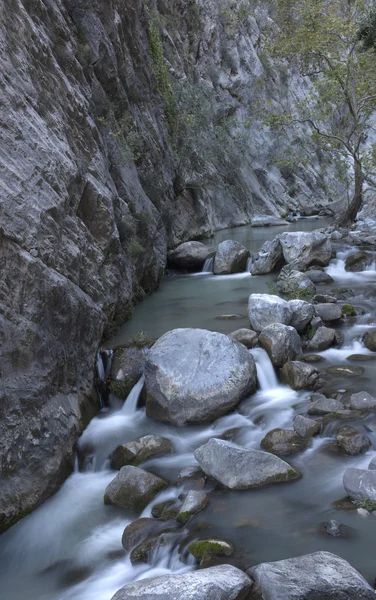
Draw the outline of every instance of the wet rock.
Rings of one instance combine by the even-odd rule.
[[[205,493],[198,491],[194,490],[190,490],[187,494],[185,498],[178,514],[177,515],[177,521],[181,523],[186,523],[190,517],[199,512],[205,508],[208,502],[208,497]]]
[[[368,469],[372,470],[376,470],[376,457],[374,457],[370,462],[368,466]]]
[[[342,315],[347,317],[352,316],[356,316],[356,314],[357,314],[354,306],[350,304],[342,304]]]
[[[308,438],[311,437],[320,432],[321,428],[321,424],[320,421],[316,421],[303,416],[304,415],[296,415],[294,419],[293,424],[294,429],[300,436]]]
[[[253,584],[251,579],[241,570],[229,565],[222,565],[205,569],[179,574],[165,575],[158,577],[149,578],[127,585],[121,589],[113,596],[112,600],[150,600],[159,598],[165,600],[187,599],[198,600],[244,600],[250,592]]]
[[[344,334],[343,332],[339,330],[335,330],[335,333],[334,344],[336,347],[340,347],[343,345],[344,341]]]
[[[292,313],[288,302],[278,296],[266,294],[253,294],[249,296],[248,309],[248,313],[251,326],[256,332],[260,332],[266,327],[272,324],[279,323],[289,325],[292,318]]]
[[[289,324],[293,327],[299,332],[305,331],[304,330],[315,314],[313,305],[303,300],[297,299],[289,301],[288,305],[292,313],[292,318]]]
[[[107,487],[104,496],[104,503],[114,505],[123,508],[128,508],[137,512],[141,512],[145,508],[158,492],[167,487],[167,483],[160,478],[142,469],[132,466],[124,466]]]
[[[328,304],[325,303],[321,304],[315,304],[315,312],[317,316],[318,316],[325,322],[338,321],[342,316],[342,310],[339,304],[328,303]]]
[[[365,579],[345,560],[329,552],[317,552],[315,553],[270,563],[263,563],[252,568],[248,572],[261,589],[263,598],[270,600],[352,600],[356,598],[360,600],[375,600],[376,595]]]
[[[177,541],[177,536],[179,535],[179,531],[170,531],[172,530],[156,533],[151,535],[145,539],[132,550],[130,554],[130,560],[133,565],[141,563],[149,563],[153,555],[156,554],[159,549],[172,544]]]
[[[324,322],[323,321],[320,317],[316,316],[314,317],[313,317],[310,324],[312,327],[312,328],[316,330],[317,329],[320,327],[324,326]]]
[[[325,398],[323,399],[319,399],[311,403],[308,409],[308,414],[313,415],[323,415],[331,413],[341,413],[344,409],[344,405],[338,400],[333,399],[329,398]]]
[[[307,389],[312,390],[316,388],[319,382],[320,377],[319,372],[315,367],[306,363],[299,361],[286,362],[281,371],[283,379],[292,389],[297,390]]]
[[[277,428],[269,432],[268,432],[261,442],[261,448],[270,452],[278,456],[286,456],[304,450],[307,446],[309,439],[301,436],[296,431]]]
[[[337,377],[349,377],[347,378],[355,377],[359,377],[364,374],[365,370],[364,367],[350,366],[344,366],[340,365],[338,366],[328,367],[327,372],[331,375]]]
[[[111,461],[111,469],[118,470],[124,466],[129,465],[137,466],[143,462],[154,456],[171,453],[173,450],[171,442],[168,439],[153,435],[148,435],[142,437],[135,441],[119,445],[112,454]]]
[[[258,254],[254,255],[251,271],[252,275],[260,275],[270,273],[281,267],[284,262],[282,248],[279,241],[278,235],[273,241],[266,241],[261,248]]]
[[[362,507],[359,507],[356,512],[362,517],[365,518],[370,516],[370,512],[366,509]]]
[[[251,226],[254,227],[281,226],[286,226],[290,224],[285,220],[271,215],[266,215],[264,216],[257,216],[252,218],[251,221]]]
[[[299,473],[290,465],[272,454],[257,450],[244,448],[231,442],[212,438],[207,443],[196,450],[194,456],[205,473],[211,476],[230,489],[246,489],[258,487],[268,484],[293,480],[299,477]]]
[[[234,314],[228,314],[226,315],[220,315],[216,317],[214,317],[218,320],[226,320],[226,321],[230,320],[234,320],[243,318],[243,316],[242,315]]]
[[[200,561],[214,555],[215,556],[225,556],[230,557],[234,552],[234,548],[232,544],[224,540],[212,538],[203,539],[191,542],[188,546],[188,551],[193,555],[196,560]]]
[[[300,338],[296,330],[292,327],[283,324],[275,323],[263,329],[259,338],[259,343],[267,352],[271,361],[275,367],[282,367],[286,362],[295,360],[302,355],[302,351]]]
[[[243,328],[235,331],[229,334],[229,336],[245,346],[250,349],[256,346],[258,341],[258,337],[257,333],[249,329]]]
[[[339,523],[335,520],[330,520],[329,522],[324,524],[324,530],[326,534],[331,536],[334,537],[344,537],[345,533],[344,526]]]
[[[358,501],[368,501],[372,503],[376,503],[376,470],[370,470],[354,468],[349,468],[344,472],[343,482],[344,488],[351,499]]]
[[[376,331],[371,331],[373,332],[368,332],[364,334],[363,338],[363,342],[366,348],[371,351],[376,352]]]
[[[152,518],[143,517],[136,520],[127,525],[127,526],[124,530],[122,537],[122,547],[128,552],[146,538],[166,528],[166,524]]]
[[[376,410],[376,399],[367,392],[357,392],[359,393],[352,394],[350,398],[350,408],[354,410]]]
[[[333,296],[331,296],[327,294],[316,294],[313,299],[314,304],[321,304],[319,303],[326,304],[333,303],[337,303],[337,298]]]
[[[344,426],[339,429],[336,437],[337,443],[347,454],[352,455],[356,455],[361,454],[367,451],[371,444],[369,439],[362,433],[356,429],[350,426]]]
[[[316,232],[287,232],[280,235],[280,241],[282,248],[284,258],[286,262],[296,269],[301,270],[307,269],[311,265],[327,266],[331,260],[332,254],[332,245],[330,239],[324,234]]]
[[[287,264],[281,271],[277,281],[278,292],[285,297],[293,299],[296,298],[300,299],[307,298],[311,298],[316,294],[316,289],[314,285],[307,275],[299,271],[294,270]]]
[[[176,329],[162,336],[150,351],[146,363],[145,372],[146,412],[148,416],[177,425],[188,423],[200,423],[214,420],[234,408],[242,399],[255,391],[257,383],[256,367],[253,358],[243,345],[223,334],[197,329]],[[189,373],[195,373],[190,378]]]
[[[329,348],[334,343],[335,339],[336,331],[333,329],[325,327],[319,327],[312,338],[307,345],[307,349],[317,351],[323,351]]]
[[[163,521],[167,521],[171,519],[175,519],[180,509],[182,502],[176,499],[170,499],[163,501],[153,505],[151,512],[152,516],[157,519],[161,519]]]
[[[144,370],[146,358],[146,354],[145,350],[134,347],[122,348],[114,351],[109,388],[111,392],[121,399],[125,400],[132,389],[136,384],[142,375]]]
[[[368,361],[375,360],[376,358],[376,356],[372,355],[362,354],[352,354],[346,358],[346,360],[358,362]]]
[[[196,241],[190,241],[182,244],[168,253],[168,262],[176,267],[189,270],[201,270],[207,258],[209,258],[215,254],[215,249],[207,246],[200,242]]]
[[[323,271],[319,270],[309,270],[305,273],[315,285],[320,284],[324,284],[331,283],[333,282],[333,278],[329,275]]]
[[[363,251],[360,251],[355,254],[351,255],[346,258],[345,265],[345,270],[351,272],[360,272],[366,270],[367,266],[373,263],[373,256]]]
[[[245,271],[248,258],[250,257],[250,252],[238,242],[231,240],[227,240],[220,243],[217,248],[214,260],[213,272],[217,275],[231,274]]]
[[[179,474],[175,484],[178,488],[179,487],[186,484],[192,485],[195,481],[195,486],[201,488],[205,485],[205,475],[201,468],[197,466],[188,466],[184,468]]]
[[[325,359],[320,355],[312,354],[309,354],[302,356],[300,360],[304,362],[312,363],[316,363],[321,362]]]

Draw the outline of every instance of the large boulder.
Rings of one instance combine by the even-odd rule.
[[[335,341],[336,331],[333,329],[322,326],[317,329],[313,337],[309,342],[307,346],[309,350],[319,351],[323,351],[329,348]]]
[[[300,299],[307,298],[312,298],[316,292],[315,286],[306,274],[296,270],[293,270],[290,265],[286,265],[281,271],[277,281],[278,292],[285,297],[293,299],[296,298]]]
[[[321,318],[325,322],[329,322],[339,320],[342,316],[342,309],[340,304],[334,303],[321,303],[315,305],[315,312],[317,316]]]
[[[141,512],[155,496],[159,492],[167,487],[167,483],[159,477],[140,468],[132,466],[124,466],[106,488],[104,496],[104,500],[105,504],[111,504],[123,508],[127,508],[137,512]]]
[[[250,252],[238,242],[231,240],[227,240],[222,242],[218,245],[214,260],[213,272],[217,275],[231,274],[245,271],[247,261],[250,256]]]
[[[332,245],[330,239],[325,234],[317,232],[285,232],[279,237],[282,250],[285,261],[295,269],[300,270],[305,270],[311,265],[327,266],[331,260],[332,254]]]
[[[252,275],[260,275],[270,273],[278,269],[284,262],[282,248],[279,241],[278,235],[273,241],[266,241],[261,248],[258,254],[253,257],[253,262],[251,268]]]
[[[316,388],[319,382],[320,377],[319,372],[315,367],[306,363],[299,361],[291,361],[284,364],[281,373],[284,380],[292,389],[297,390],[304,390],[302,389],[312,390]]]
[[[254,392],[257,384],[256,368],[253,358],[243,345],[223,334],[199,329],[177,329],[167,333],[158,340],[149,353],[145,369],[145,390],[147,415],[162,421],[180,425],[187,423],[198,423],[211,421],[225,414],[236,406],[240,400]]]
[[[146,435],[134,441],[117,446],[112,455],[111,460],[111,467],[116,470],[120,470],[123,466],[130,465],[137,466],[152,457],[157,455],[170,453],[172,450],[172,443],[166,438],[153,435]]]
[[[349,468],[344,472],[343,483],[344,487],[347,493],[353,500],[362,501],[368,501],[376,503],[376,470],[370,470],[355,468]]]
[[[271,361],[275,367],[282,367],[286,362],[295,360],[302,355],[301,340],[296,330],[292,327],[286,325],[275,323],[262,330],[259,339],[260,344],[267,352]]]
[[[293,316],[288,302],[279,297],[280,296],[265,294],[251,294],[248,303],[248,313],[251,326],[255,331],[259,332],[269,325],[276,323],[280,323],[289,325]]]
[[[261,589],[262,598],[270,600],[376,600],[376,594],[363,577],[345,560],[329,552],[317,552],[315,553],[275,562],[260,564],[250,569],[249,573]]]
[[[144,579],[127,585],[121,589],[113,596],[112,600],[195,600],[244,600],[250,592],[253,582],[244,572],[233,566],[227,565],[221,565],[215,567],[179,574],[174,574]]]
[[[293,327],[299,332],[304,331],[308,324],[315,315],[314,306],[306,301],[298,299],[288,301],[288,305],[292,314],[292,318],[289,324]]]
[[[355,428],[350,426],[342,426],[338,431],[336,436],[337,444],[344,450],[346,454],[352,455],[356,455],[361,454],[367,451],[371,444],[367,436]]]
[[[202,470],[230,489],[246,489],[259,487],[267,484],[293,480],[299,477],[299,473],[290,465],[272,454],[253,449],[244,448],[234,443],[228,441],[212,438],[204,445],[195,450],[194,455]]]
[[[168,253],[168,262],[176,267],[189,270],[193,270],[195,269],[200,270],[203,266],[206,259],[214,255],[215,249],[207,246],[200,242],[196,241],[190,241],[182,244]]]

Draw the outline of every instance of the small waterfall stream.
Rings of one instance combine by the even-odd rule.
[[[213,256],[208,258],[207,258],[204,263],[202,270],[202,273],[213,273],[214,258]]]

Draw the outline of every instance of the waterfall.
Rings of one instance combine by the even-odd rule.
[[[247,261],[246,268],[246,272],[250,273],[251,271],[251,269],[253,261],[251,256],[250,256]]]
[[[267,353],[264,349],[260,348],[255,348],[250,351],[254,359],[256,364],[257,376],[261,391],[265,391],[273,389],[278,387],[279,383],[275,373],[275,371],[270,359]]]
[[[99,349],[97,353],[97,360],[96,364],[97,374],[99,381],[104,381],[105,377],[105,370],[101,350]]]
[[[144,384],[145,378],[143,374],[139,380],[128,395],[120,412],[123,414],[130,415],[134,414],[137,410],[138,401]]]
[[[214,256],[213,256],[206,259],[204,265],[202,269],[202,273],[211,273],[213,272]]]

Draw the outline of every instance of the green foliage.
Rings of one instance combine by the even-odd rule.
[[[266,283],[268,290],[269,294],[278,296],[279,295],[277,287],[275,283],[268,282]]]
[[[356,501],[355,504],[357,508],[363,508],[370,512],[372,512],[376,510],[376,502],[373,501],[369,499],[366,499],[362,501]]]
[[[170,125],[173,126],[175,119],[175,111],[174,98],[168,78],[168,72],[164,55],[163,45],[157,21],[155,19],[150,22],[148,32],[149,46],[149,50],[156,79],[157,89],[164,101],[167,119]]]
[[[364,50],[367,50],[371,48],[376,49],[376,7],[374,7],[365,14],[361,20],[358,32],[358,38],[362,41]]]

